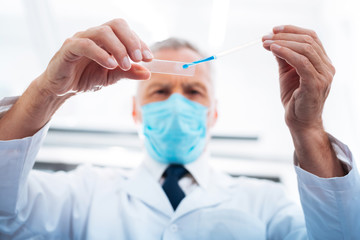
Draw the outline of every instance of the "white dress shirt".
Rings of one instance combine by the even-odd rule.
[[[16,140],[0,141],[0,239],[275,239],[360,239],[360,179],[349,149],[340,142],[330,136],[331,141],[339,159],[346,163],[350,171],[345,177],[325,179],[319,178],[295,165],[303,211],[298,205],[287,198],[282,185],[265,180],[252,179],[244,177],[234,178],[212,168],[208,164],[209,156],[204,154],[194,162],[185,166],[190,173],[178,182],[186,195],[174,212],[161,186],[162,175],[167,166],[159,163],[147,157],[139,167],[131,175],[119,169],[94,167],[85,164],[70,172],[49,173],[32,170],[36,155],[46,134],[48,124],[33,136]]]

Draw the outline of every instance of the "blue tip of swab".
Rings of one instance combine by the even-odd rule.
[[[210,57],[196,61],[186,64],[185,63],[182,67],[184,68],[182,69],[186,69],[191,66],[204,62],[210,61],[216,59],[216,56],[212,56]]]

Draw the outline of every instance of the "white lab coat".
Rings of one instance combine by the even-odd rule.
[[[174,212],[159,182],[159,168],[146,161],[132,174],[128,174],[118,169],[111,169],[82,166],[69,173],[60,172],[53,174],[37,171],[31,171],[37,153],[47,130],[47,125],[33,136],[18,140],[0,141],[0,239],[248,239],[360,239],[359,205],[360,187],[359,175],[355,167],[350,152],[345,145],[330,137],[338,157],[348,164],[350,172],[346,177],[327,179],[319,178],[295,166],[298,178],[300,195],[306,221],[300,207],[288,199],[281,185],[270,181],[245,178],[233,178],[209,167],[206,155],[186,167],[196,180],[198,185],[187,195]]]

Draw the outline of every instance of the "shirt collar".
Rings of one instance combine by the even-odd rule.
[[[210,157],[210,155],[208,151],[204,151],[200,156],[198,159],[191,163],[184,165],[184,166],[192,176],[199,185],[201,187],[205,189],[207,189],[209,183],[210,167],[208,162]],[[170,164],[164,164],[160,163],[153,159],[146,153],[145,158],[144,156],[143,166],[148,170],[151,175],[156,181],[160,181],[161,178],[164,172],[168,166]]]

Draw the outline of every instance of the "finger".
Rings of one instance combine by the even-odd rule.
[[[105,24],[109,26],[110,26],[115,34],[125,47],[129,56],[134,62],[138,62],[142,60],[143,58],[141,51],[141,44],[139,38],[135,35],[133,34],[126,21],[122,19],[115,19]]]
[[[139,38],[141,45],[142,53],[143,57],[143,61],[147,62],[151,61],[154,57],[149,47]],[[133,34],[137,35],[134,31]]]
[[[317,73],[318,74],[316,70],[307,57],[304,56],[286,47],[282,47],[282,46],[276,44],[272,44],[270,48],[274,55],[279,58],[284,60],[295,69],[299,76],[307,83],[311,83],[311,81],[309,80],[316,78]]]
[[[63,45],[64,49],[63,53],[66,61],[72,62],[77,60],[81,58],[81,57],[85,57],[96,62],[103,67],[108,69],[112,69],[116,68],[118,64],[116,62],[107,52],[96,44],[96,43],[89,39],[83,38],[68,38]]]
[[[275,34],[280,33],[287,33],[300,34],[307,35],[314,39],[316,43],[320,46],[324,53],[326,53],[326,52],[322,44],[315,31],[299,27],[291,25],[284,25],[282,26],[278,26],[273,28],[273,31]]]
[[[280,58],[275,55],[274,55],[278,64],[279,68],[279,72],[287,72],[291,70],[292,69],[294,68],[285,61],[285,60]]]
[[[327,67],[318,54],[314,49],[312,45],[301,43],[290,41],[277,40],[277,41],[270,40],[266,40],[263,45],[268,45],[270,49],[271,44],[275,43],[283,47],[285,47],[294,51],[299,54],[304,56],[308,58],[312,65],[314,66],[318,73],[323,74],[327,73],[328,72],[328,68]]]
[[[145,80],[149,79],[151,75],[150,71],[144,67],[138,64],[132,64],[132,66],[130,70],[125,72],[118,68],[113,70],[109,72],[109,80],[108,80],[110,84],[117,82],[120,79],[125,78],[137,80]]]
[[[276,34],[271,34],[267,35],[262,38],[264,42],[268,40],[283,40],[292,41],[296,42],[309,44],[313,46],[315,50],[331,72],[335,75],[335,69],[331,61],[324,51],[323,50],[313,38],[307,35],[299,34],[283,33],[280,33]],[[270,50],[270,49],[268,44],[263,44],[264,48],[268,50]]]
[[[273,34],[272,33],[262,37],[263,41],[263,42],[267,40],[281,40],[294,41],[302,43],[307,43],[316,46],[317,50],[319,50],[319,52],[324,52],[322,48],[319,45],[313,38],[308,35],[302,34],[285,33],[281,33]]]
[[[127,51],[124,45],[120,41],[110,27],[106,25],[103,25],[98,27],[92,28],[78,35],[78,37],[89,38],[95,42],[101,47],[105,49],[108,52],[115,58],[119,65],[122,70],[126,71],[131,68],[131,64],[129,60]]]

